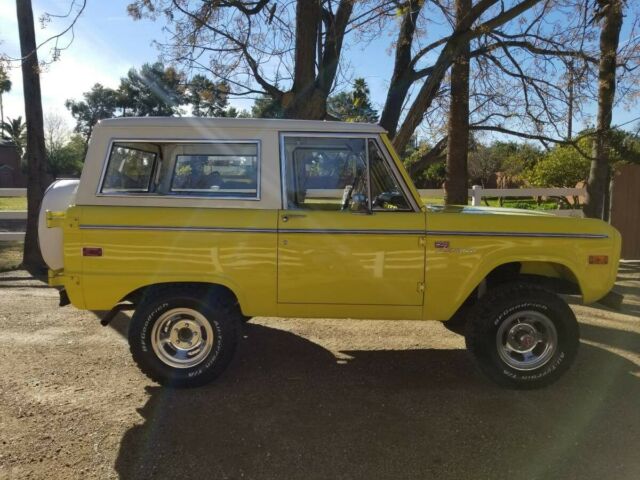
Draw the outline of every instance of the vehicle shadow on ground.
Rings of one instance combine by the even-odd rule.
[[[615,291],[625,296],[623,304],[621,305],[620,312],[626,314],[636,316],[640,316],[640,282],[638,281],[640,272],[640,261],[628,262],[620,263],[618,271],[617,283],[614,288]]]
[[[148,387],[149,399],[139,412],[144,422],[128,430],[122,439],[115,467],[121,478],[305,478],[546,478],[640,478],[640,463],[636,451],[640,422],[636,403],[640,395],[640,366],[604,349],[583,344],[576,365],[558,384],[539,391],[514,391],[497,388],[477,373],[464,350],[348,351],[340,364],[332,353],[303,337],[265,326],[248,324],[238,354],[227,372],[212,385],[191,391]],[[614,348],[639,342],[637,334],[588,326],[582,333],[587,342],[612,343]]]

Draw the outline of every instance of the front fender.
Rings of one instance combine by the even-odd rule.
[[[591,303],[600,299],[610,291],[615,280],[618,258],[614,253],[617,238],[570,240],[559,238],[494,238],[429,236],[427,243],[426,276],[426,289],[424,319],[446,320],[450,318],[487,276],[491,272],[499,266],[513,262],[531,264],[541,263],[559,266],[557,277],[575,281],[578,285],[585,303]],[[604,265],[591,265],[588,261],[589,255],[610,255],[612,264]],[[436,240],[440,246],[445,242],[449,242],[449,248],[436,248]]]

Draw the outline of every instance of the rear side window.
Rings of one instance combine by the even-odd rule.
[[[158,154],[151,145],[147,146],[140,144],[114,143],[111,150],[103,184],[102,186],[101,193],[111,194],[116,193],[145,193],[150,191],[153,173],[157,160]]]
[[[260,142],[256,140],[224,140],[176,142],[157,140],[124,140],[113,142],[99,192],[105,195],[136,195],[141,194],[170,197],[204,197],[216,199],[239,199],[258,200],[260,196]]]
[[[170,188],[170,193],[180,195],[233,198],[258,198],[258,145],[254,143],[213,143],[197,145],[184,146],[176,157]]]

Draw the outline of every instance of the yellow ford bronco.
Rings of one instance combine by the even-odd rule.
[[[198,386],[218,377],[232,359],[242,322],[254,316],[436,320],[464,332],[468,349],[483,372],[496,382],[509,387],[532,388],[547,385],[559,378],[576,358],[580,333],[574,314],[559,294],[578,294],[586,304],[597,301],[609,293],[616,278],[621,240],[617,230],[599,220],[564,218],[526,211],[472,207],[431,207],[424,204],[382,128],[376,125],[314,121],[243,119],[123,118],[101,121],[93,133],[80,180],[54,182],[45,195],[40,222],[40,241],[52,285],[60,289],[61,305],[108,312],[102,321],[104,325],[121,310],[134,310],[128,331],[131,354],[144,373],[155,381],[172,386]]]

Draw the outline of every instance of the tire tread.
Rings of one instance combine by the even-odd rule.
[[[481,371],[495,382],[503,386],[519,389],[530,389],[544,387],[556,381],[571,365],[577,353],[579,341],[579,327],[574,313],[565,301],[555,293],[541,286],[522,282],[518,282],[513,284],[503,285],[489,291],[470,309],[465,334],[465,341],[467,349],[472,356],[476,365]],[[494,328],[492,322],[496,313],[501,311],[501,307],[514,302],[514,299],[538,300],[547,304],[563,317],[564,326],[567,330],[568,338],[563,350],[568,358],[562,361],[559,366],[547,375],[527,382],[515,380],[503,374],[491,363],[490,354],[484,346],[485,337],[488,331]]]
[[[151,288],[145,291],[131,319],[129,330],[129,349],[133,359],[143,374],[152,381],[164,385],[179,387],[196,387],[208,383],[220,374],[230,361],[234,353],[242,315],[235,298],[226,291],[214,287],[192,286],[182,285],[180,286],[166,286],[155,288]],[[188,381],[174,380],[170,382],[155,369],[148,361],[146,357],[148,355],[139,348],[139,336],[137,330],[148,313],[148,309],[169,298],[187,298],[201,302],[206,298],[205,304],[211,309],[219,312],[225,318],[229,319],[229,323],[235,330],[235,336],[232,347],[216,364],[213,374],[203,374]]]

